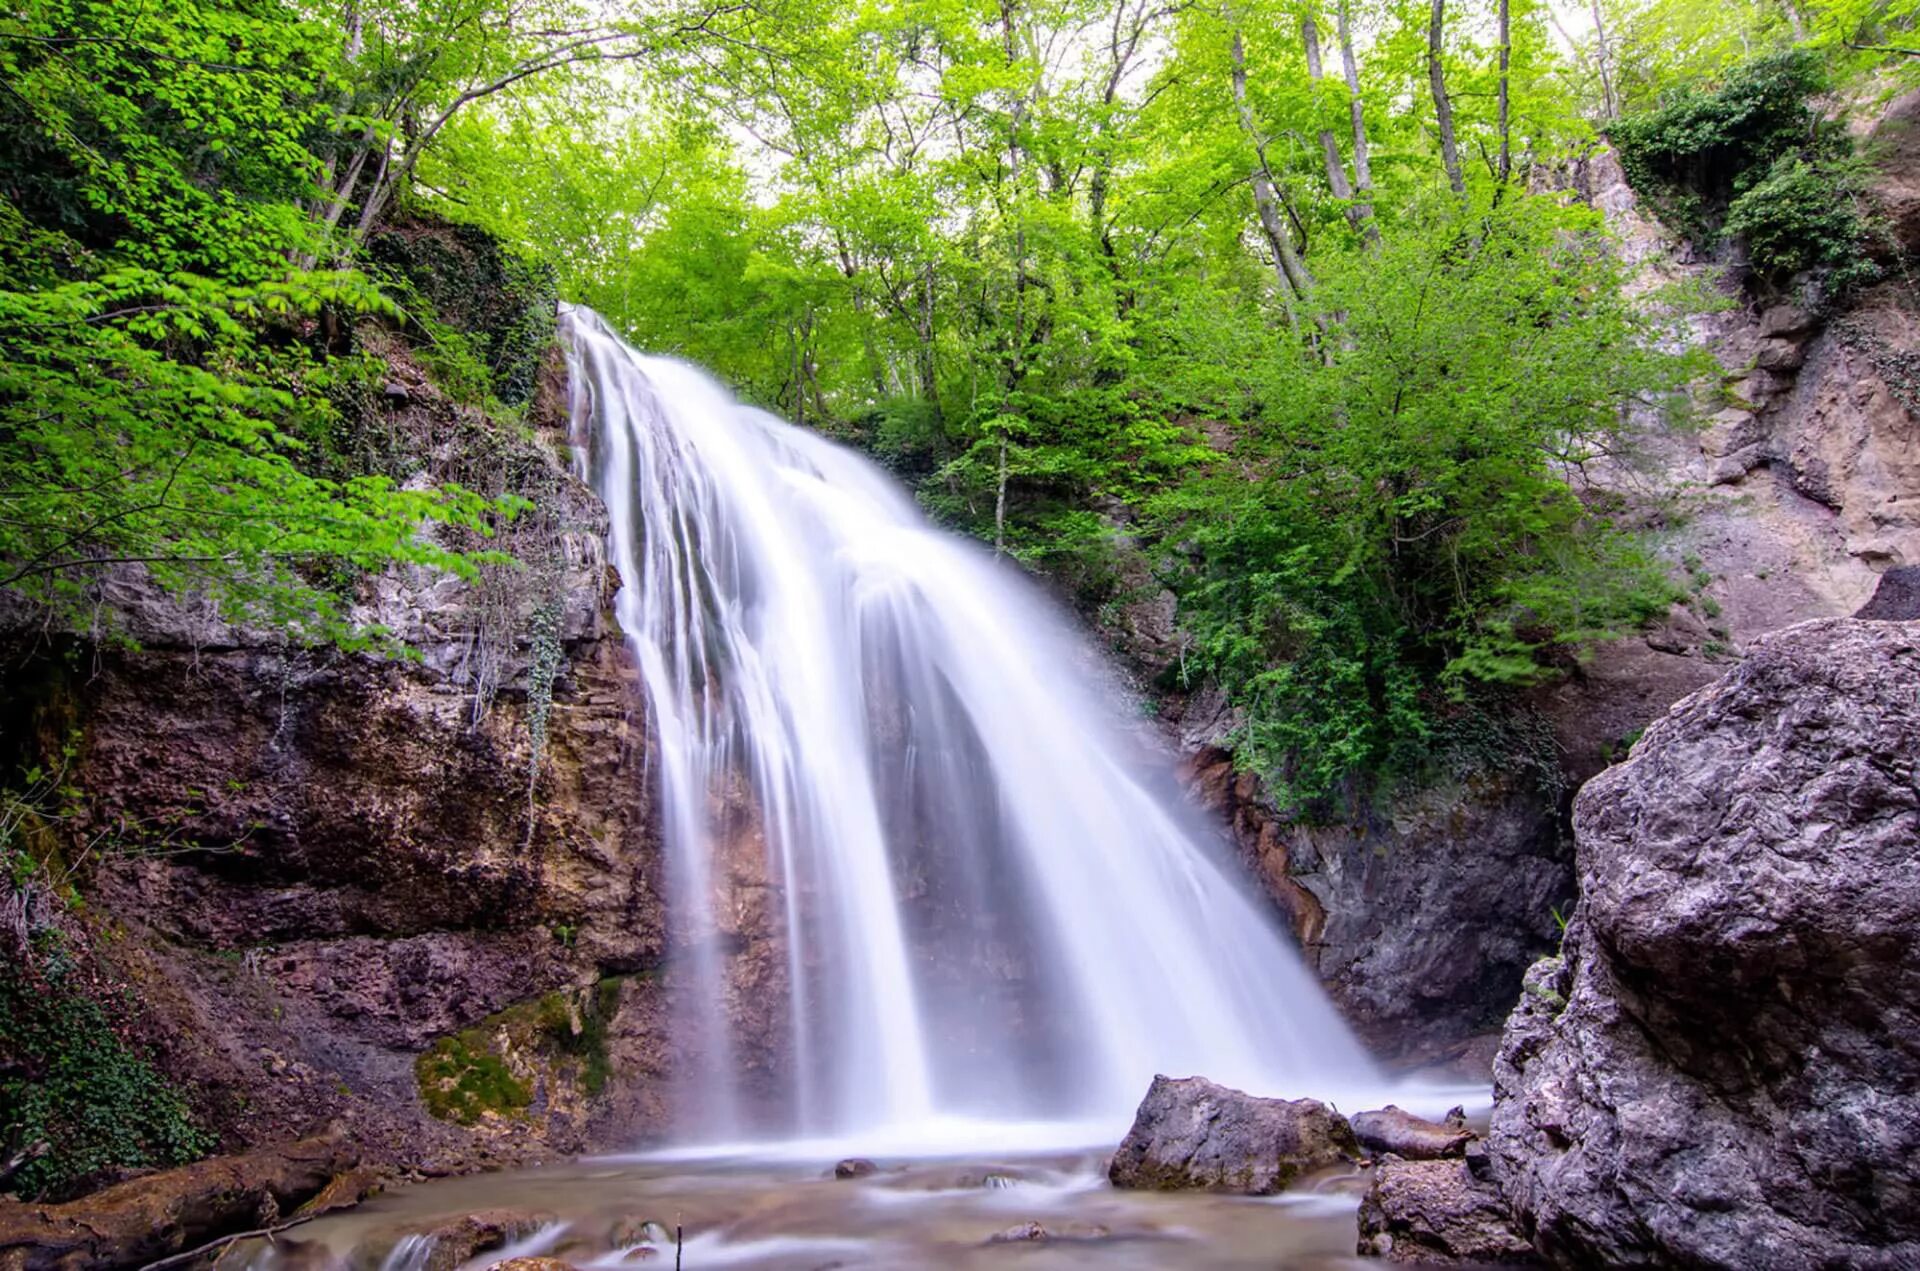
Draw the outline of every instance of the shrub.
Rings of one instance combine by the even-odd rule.
[[[0,1074],[0,1142],[47,1143],[46,1153],[23,1167],[11,1184],[23,1198],[60,1199],[84,1190],[88,1182],[113,1169],[170,1167],[198,1159],[214,1145],[211,1137],[196,1127],[186,1101],[116,1030],[108,1010],[78,987],[74,964],[54,931],[40,934],[38,955],[25,964],[0,967]]]
[[[1707,93],[1688,88],[1666,107],[1617,120],[1608,131],[1630,181],[1643,192],[1691,193],[1717,210],[1753,183],[1783,154],[1834,145],[1838,139],[1823,130],[1806,100],[1827,88],[1824,70],[1813,53],[1797,50],[1760,58],[1732,69],[1718,89]]]
[[[1745,240],[1753,267],[1776,282],[1798,272],[1822,266],[1831,267],[1830,289],[1840,293],[1876,277],[1879,270],[1862,252],[1870,231],[1868,220],[1859,212],[1857,184],[1843,167],[1811,164],[1795,153],[1777,159],[1764,177],[1731,202],[1726,216],[1725,233]]]
[[[1827,269],[1829,290],[1840,294],[1878,274],[1862,253],[1871,228],[1857,208],[1858,180],[1845,160],[1849,146],[1843,134],[1820,119],[1808,100],[1829,87],[1823,64],[1808,50],[1795,50],[1753,60],[1733,69],[1719,88],[1708,93],[1689,89],[1663,108],[1618,120],[1609,132],[1630,181],[1669,222],[1699,242],[1728,236],[1746,241],[1754,269],[1772,285],[1806,269]]]

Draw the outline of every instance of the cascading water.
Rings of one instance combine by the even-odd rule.
[[[689,1073],[687,1133],[704,1136],[912,1136],[951,1120],[1124,1122],[1154,1073],[1199,1074],[1244,1089],[1293,1096],[1370,1086],[1374,1070],[1247,884],[1218,859],[1218,836],[1162,789],[1122,728],[1099,708],[1087,653],[1017,572],[929,522],[879,468],[819,436],[740,404],[697,369],[632,350],[589,310],[566,312],[580,463],[611,513],[610,551],[623,580],[616,611],[642,669],[657,737],[659,793],[668,842],[676,1017]],[[763,855],[785,940],[778,1063],[747,1063],[733,1021],[768,991],[734,975],[722,859],[742,842]]]

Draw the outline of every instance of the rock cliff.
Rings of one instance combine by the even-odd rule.
[[[1688,697],[1645,733],[1628,760],[1587,783],[1575,806],[1581,898],[1561,955],[1533,969],[1499,1054],[1490,1144],[1507,1198],[1541,1253],[1561,1266],[1904,1267],[1920,1263],[1920,1106],[1913,1003],[1920,998],[1920,962],[1912,943],[1920,907],[1920,624],[1842,619],[1804,623],[1754,643],[1745,661],[1719,682]]]
[[[527,363],[526,430],[447,398],[399,331],[364,322],[352,338],[387,362],[387,384],[360,422],[396,479],[438,479],[530,497],[534,507],[498,536],[523,565],[487,567],[475,581],[400,569],[355,584],[355,617],[387,628],[405,655],[293,646],[123,575],[101,597],[114,633],[97,641],[13,629],[4,670],[8,735],[68,756],[63,779],[79,793],[69,852],[70,904],[34,917],[87,963],[120,1029],[149,1054],[227,1151],[280,1141],[337,1120],[371,1163],[434,1173],[643,1141],[664,1126],[669,1068],[661,861],[648,777],[648,729],[632,666],[605,610],[617,581],[604,562],[604,510],[567,469],[565,380],[555,348]],[[410,228],[405,250],[456,271],[485,265],[486,242],[430,226]]]

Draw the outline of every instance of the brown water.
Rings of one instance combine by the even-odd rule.
[[[515,1254],[548,1253],[582,1267],[672,1267],[676,1251],[670,1235],[647,1252],[614,1247],[612,1229],[652,1221],[683,1232],[680,1260],[686,1271],[726,1268],[791,1271],[831,1268],[984,1268],[1038,1271],[1055,1268],[1190,1268],[1196,1271],[1324,1271],[1373,1265],[1355,1257],[1355,1209],[1364,1179],[1357,1173],[1327,1175],[1274,1199],[1118,1191],[1105,1184],[1098,1154],[880,1163],[879,1172],[861,1179],[835,1179],[825,1162],[605,1160],[431,1182],[398,1190],[282,1235],[277,1245],[237,1249],[221,1264],[267,1271],[320,1269],[419,1271],[431,1249],[418,1235],[479,1210],[506,1210],[546,1217],[534,1236],[466,1264],[481,1269]],[[1038,1222],[1048,1239],[993,1241],[994,1235]]]

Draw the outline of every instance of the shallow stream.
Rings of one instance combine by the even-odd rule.
[[[258,1241],[221,1261],[255,1271],[419,1271],[429,1265],[435,1245],[425,1234],[470,1214],[507,1210],[529,1222],[531,1234],[463,1264],[482,1269],[514,1255],[548,1254],[582,1268],[673,1267],[675,1226],[681,1230],[680,1265],[688,1271],[722,1268],[793,1271],[832,1268],[1146,1268],[1203,1271],[1323,1271],[1372,1265],[1354,1257],[1356,1208],[1365,1177],[1357,1171],[1325,1175],[1272,1198],[1118,1191],[1104,1181],[1104,1153],[1089,1152],[908,1161],[881,1159],[869,1177],[835,1178],[832,1160],[607,1158],[413,1185],[283,1234],[271,1249]],[[630,1243],[651,1222],[652,1244]]]

